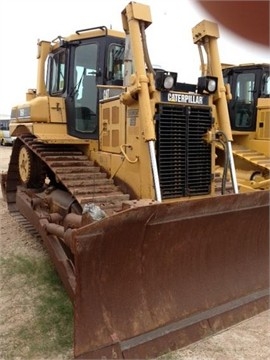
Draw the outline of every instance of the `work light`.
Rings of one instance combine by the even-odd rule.
[[[215,93],[217,89],[218,79],[217,77],[209,76],[205,76],[203,77],[199,77],[198,80],[198,85],[197,87],[198,93],[202,94],[206,92],[206,93],[210,94]]]
[[[156,71],[156,79],[155,77],[156,82],[156,86],[157,90],[171,90],[175,86],[177,79],[177,73],[173,72],[163,71],[164,70],[160,70]]]

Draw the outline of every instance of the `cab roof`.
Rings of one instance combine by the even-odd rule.
[[[118,37],[116,38],[124,39],[125,37],[125,33],[117,30],[109,29],[105,26],[100,26],[98,27],[88,28],[75,31],[75,33],[70,35],[66,37],[59,36],[56,38],[51,42],[54,49],[60,47],[58,46],[62,46],[63,42],[70,42],[83,39],[94,38],[105,36]]]

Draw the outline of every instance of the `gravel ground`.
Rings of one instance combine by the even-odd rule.
[[[258,315],[211,337],[200,341],[189,346],[166,355],[160,359],[214,360],[249,360],[270,359],[270,311],[266,311]],[[29,311],[25,311],[25,304],[29,304],[29,294],[26,288],[22,292],[20,280],[18,277],[18,283],[13,283],[9,293],[1,291],[0,302],[1,321],[0,323],[1,353],[5,354],[5,347],[16,344],[16,339],[11,337],[7,340],[5,335],[10,328],[18,326],[19,323],[28,321],[29,317],[34,315]],[[14,248],[22,254],[29,254],[30,251],[34,256],[39,257],[47,256],[41,244],[16,224],[15,220],[10,216],[6,208],[6,205],[0,192],[0,205],[1,227],[0,240],[1,248],[1,255],[4,256]],[[11,147],[4,147],[0,146],[0,172],[6,171],[11,151]],[[72,348],[68,354],[63,355],[62,359],[72,359]],[[20,357],[13,358],[19,360],[27,359],[22,352]],[[4,360],[8,359],[0,355],[0,359]],[[46,358],[39,357],[39,360],[42,360]],[[1,280],[1,290],[3,285]],[[11,330],[8,334],[12,334]]]

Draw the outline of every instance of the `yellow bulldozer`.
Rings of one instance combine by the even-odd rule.
[[[270,78],[269,72],[270,64],[263,63],[259,64],[250,63],[248,64],[234,65],[222,64],[222,72],[228,106],[233,141],[231,142],[239,191],[241,192],[258,190],[270,188]],[[213,51],[211,54],[211,48],[208,38],[205,37],[196,42],[198,46],[201,61],[202,77],[211,74]],[[223,192],[225,192],[225,185],[230,176],[225,168],[227,161],[225,145],[221,141],[217,144],[216,153],[216,174],[220,171],[223,175]]]
[[[28,90],[25,103],[12,107],[11,135],[16,136],[7,173],[2,176],[1,184],[11,213],[18,211],[36,228],[48,250],[74,306],[74,358],[144,358],[155,357],[203,338],[267,309],[269,288],[269,192],[265,189],[243,193],[239,191],[227,97],[217,45],[219,34],[217,24],[204,20],[192,29],[194,44],[208,43],[209,72],[199,77],[196,85],[177,81],[177,73],[152,66],[148,52],[145,31],[152,21],[149,6],[131,1],[121,13],[124,32],[119,32],[103,26],[79,30],[68,37],[58,37],[52,41],[38,41],[38,60],[37,89]],[[224,173],[231,173],[222,190],[217,172],[220,143],[224,153]]]
[[[270,64],[245,64],[237,66],[227,66],[223,68],[224,83],[229,85],[230,93],[228,104],[233,138],[232,148],[236,165],[238,183],[240,191],[250,191],[270,188],[270,148],[269,144],[270,136],[270,76],[269,74]]]

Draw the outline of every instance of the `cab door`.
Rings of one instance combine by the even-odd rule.
[[[243,71],[235,71],[230,78],[230,82],[232,95],[232,100],[229,101],[229,110],[232,130],[245,131],[254,131],[256,128],[256,108],[258,93],[257,85],[256,80],[256,72],[251,70],[247,70]]]
[[[69,76],[70,80],[70,85],[66,100],[67,110],[67,123],[68,133],[73,136],[80,138],[98,138],[98,117],[97,78],[101,76],[101,69],[98,63],[98,42],[93,40],[89,40],[77,46],[71,47],[71,63]]]

